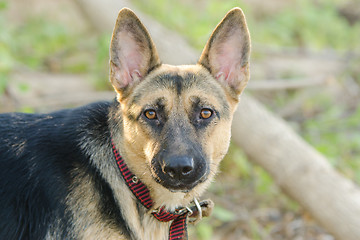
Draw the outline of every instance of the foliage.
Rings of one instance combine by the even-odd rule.
[[[296,0],[293,5],[286,8],[277,14],[258,19],[257,25],[253,28],[255,32],[254,37],[256,41],[268,44],[271,43],[283,46],[294,46],[316,48],[330,48],[343,50],[347,50],[357,48],[359,49],[360,45],[359,39],[360,33],[360,25],[350,26],[346,20],[339,15],[333,1],[322,0],[315,3],[309,0]]]
[[[201,1],[194,7],[193,5],[187,4],[182,1],[170,0],[171,1],[163,0],[150,1],[140,0],[133,1],[145,12],[151,15],[164,24],[172,29],[179,32],[183,35],[186,36],[192,45],[199,49],[203,47],[209,36],[209,30],[214,28],[214,27],[223,16],[225,12],[234,7],[238,6],[238,1],[234,0],[221,1],[217,0]],[[172,17],[168,17],[170,13]]]
[[[0,27],[1,31],[0,38],[0,95],[5,91],[8,80],[9,74],[18,68],[29,68],[33,70],[38,70],[51,72],[72,73],[92,73],[94,77],[94,83],[97,88],[102,89],[107,82],[108,70],[108,54],[109,36],[96,38],[87,36],[83,33],[73,34],[64,24],[41,17],[33,17],[20,24],[7,22],[4,14],[7,10],[8,5],[8,1],[0,1]]]
[[[359,107],[353,111],[343,111],[347,107],[340,105],[332,105],[330,106],[326,106],[322,112],[313,118],[309,118],[304,122],[302,128],[303,128],[302,135],[310,142],[331,161],[332,165],[340,169],[343,173],[357,182],[360,183],[360,161],[354,161],[355,158],[360,155],[360,134],[359,136],[360,128],[359,122],[360,116],[360,109]]]
[[[253,9],[242,1],[228,0],[224,1],[218,0],[201,1],[197,4],[191,5],[185,1],[169,0],[171,1],[159,0],[150,1],[140,0],[133,1],[144,11],[151,15],[169,27],[181,33],[188,38],[191,43],[200,50],[208,38],[210,32],[227,11],[232,8],[239,6],[246,12],[248,24],[251,31],[253,42],[267,44],[272,44],[284,46],[296,46],[316,48],[330,48],[340,49],[359,48],[360,24],[351,26],[336,12],[336,5],[334,1],[320,0],[315,4],[312,0],[295,0],[294,3],[280,11],[274,15],[262,15],[256,14],[257,9]]]

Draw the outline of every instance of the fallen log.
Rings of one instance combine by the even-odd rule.
[[[244,95],[241,100],[234,117],[234,121],[232,131],[232,140],[237,146],[241,147],[249,158],[269,172],[277,184],[288,195],[302,205],[305,209],[311,213],[314,218],[338,239],[355,240],[360,239],[360,191],[357,185],[337,172],[329,163],[327,159],[313,148],[300,137],[281,119],[273,115],[254,99],[248,96]]]

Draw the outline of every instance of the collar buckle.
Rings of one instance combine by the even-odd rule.
[[[193,202],[194,202],[196,209],[193,211],[192,212],[190,208],[191,213],[189,215],[191,218],[192,216],[195,218],[188,221],[190,222],[190,223],[195,225],[196,224],[200,221],[201,221],[203,215],[202,214],[202,209],[200,205],[200,204],[196,198],[194,198]],[[196,212],[195,213],[195,214],[192,213]],[[193,216],[194,214],[195,216]]]

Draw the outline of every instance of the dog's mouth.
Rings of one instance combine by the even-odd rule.
[[[176,156],[169,159],[163,160],[161,161],[155,158],[152,162],[152,173],[154,180],[172,192],[183,192],[185,193],[190,191],[199,184],[207,180],[208,173],[208,165],[205,159],[194,159],[190,157],[186,156]]]
[[[197,181],[196,181],[192,183],[172,182],[170,181],[160,179],[158,176],[154,176],[155,181],[157,182],[166,188],[170,191],[175,193],[176,192],[181,192],[185,193],[189,192],[199,184],[207,180],[207,174],[204,175],[204,176]]]

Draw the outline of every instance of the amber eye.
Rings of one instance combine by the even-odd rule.
[[[157,117],[156,111],[151,109],[150,110],[146,110],[144,113],[145,117],[151,120],[156,119]]]
[[[211,117],[213,113],[212,110],[204,108],[204,109],[201,110],[200,114],[201,118],[206,119],[210,118]]]

